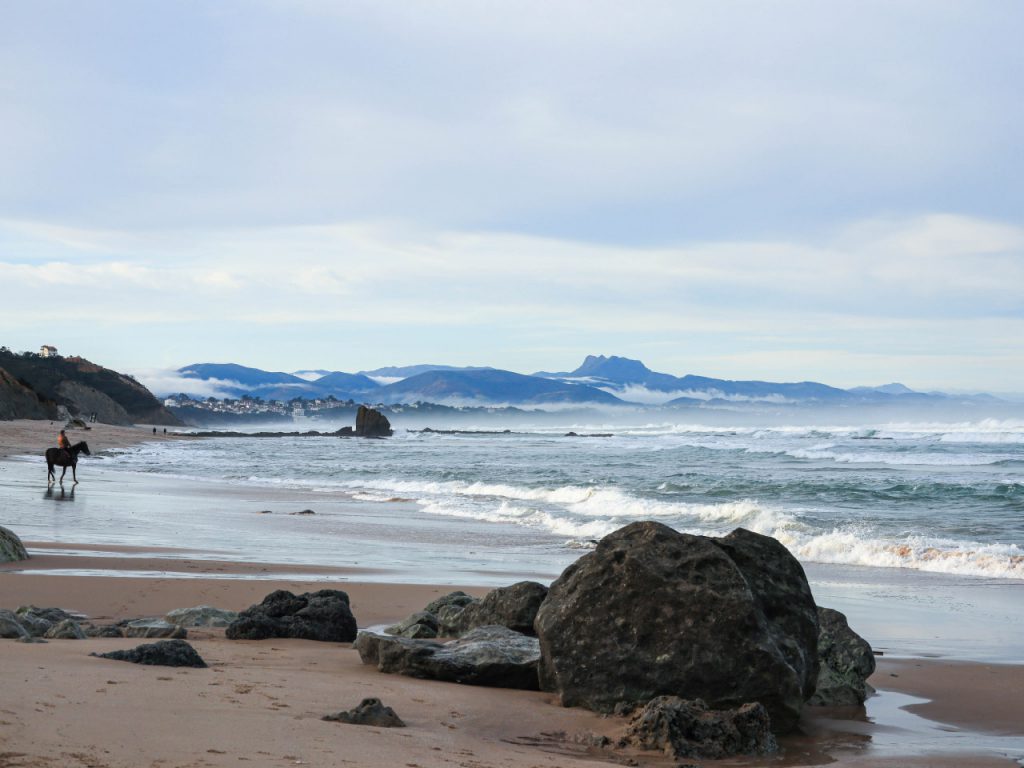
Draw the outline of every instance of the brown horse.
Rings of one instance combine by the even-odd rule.
[[[50,448],[46,450],[45,455],[48,467],[48,483],[56,480],[54,466],[64,467],[60,480],[61,485],[67,469],[70,465],[73,472],[73,480],[77,484],[76,467],[79,454],[92,455],[86,442],[81,441],[67,450],[56,448]]]

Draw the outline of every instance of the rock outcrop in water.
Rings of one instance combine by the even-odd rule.
[[[242,639],[257,640],[278,637],[305,639],[333,642],[352,642],[356,637],[357,632],[356,621],[350,609],[348,594],[339,590],[322,590],[297,596],[288,591],[278,590],[268,595],[262,602],[243,611],[226,629],[226,636],[230,639]]]
[[[553,584],[534,621],[541,648],[541,688],[558,693],[564,706],[583,706],[601,712],[612,712],[620,702],[643,703],[663,694],[705,700],[714,709],[730,709],[752,701],[764,704],[778,733],[794,728],[805,700],[813,694],[818,674],[818,623],[816,607],[801,566],[778,541],[739,528],[722,539],[684,534],[655,522],[638,522],[606,536],[593,551],[569,566]]]
[[[392,436],[393,432],[389,420],[381,413],[375,409],[360,405],[356,415],[356,425],[354,435],[364,437],[385,437]]]
[[[841,612],[828,608],[818,607],[819,626],[818,653],[820,661],[820,670],[814,695],[806,702],[813,706],[860,706],[873,691],[867,680],[875,670],[876,663],[871,646],[859,635],[850,628],[846,618]]]

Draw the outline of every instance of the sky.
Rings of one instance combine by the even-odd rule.
[[[235,362],[273,370],[356,370],[417,363],[493,366],[523,372],[574,369],[586,354],[619,354],[667,373],[856,385],[899,381],[918,389],[1024,392],[1024,180],[1024,3],[937,0],[714,2],[354,2],[310,0],[60,2],[0,0],[0,344],[22,351],[46,344],[143,377],[196,362]]]

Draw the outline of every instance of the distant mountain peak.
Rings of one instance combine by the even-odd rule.
[[[588,355],[580,366],[569,375],[576,376],[590,376],[607,378],[621,381],[633,379],[639,381],[643,380],[653,372],[640,361],[620,356]]]

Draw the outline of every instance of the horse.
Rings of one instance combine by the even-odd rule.
[[[70,465],[73,471],[73,480],[77,485],[76,467],[79,454],[92,455],[86,441],[81,441],[66,451],[53,447],[46,450],[45,455],[48,467],[48,482],[56,481],[54,465],[64,467],[60,480],[61,485],[67,469]],[[70,453],[70,461],[67,459]]]

